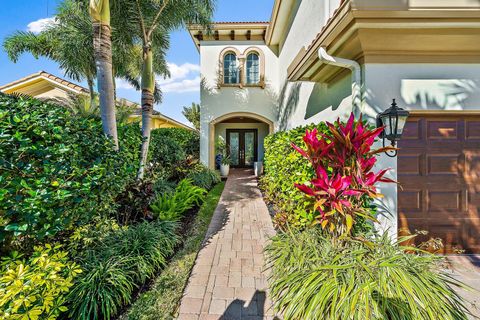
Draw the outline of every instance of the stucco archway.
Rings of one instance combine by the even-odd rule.
[[[254,119],[258,121],[262,122],[268,125],[270,135],[274,132],[274,125],[273,121],[261,115],[249,112],[233,112],[231,113],[225,114],[214,119],[210,122],[209,127],[209,167],[213,169],[215,166],[215,125],[224,121],[234,118],[240,118],[242,117]]]

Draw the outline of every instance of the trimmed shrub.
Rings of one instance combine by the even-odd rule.
[[[207,190],[211,190],[215,185],[221,181],[220,175],[216,171],[209,168],[202,164],[197,164],[192,168],[190,172],[187,176],[187,179],[190,179],[194,185],[202,188]]]
[[[28,98],[7,96],[2,94],[0,98],[0,193],[0,244],[7,246],[14,240],[35,241],[50,237],[75,225],[87,222],[94,216],[113,213],[115,209],[115,198],[135,176],[137,170],[141,135],[137,125],[129,125],[119,128],[120,142],[120,152],[114,151],[112,142],[103,135],[100,120],[74,117],[63,107]]]
[[[275,221],[278,227],[286,227],[286,223],[292,227],[303,228],[312,223],[315,218],[312,213],[308,211],[310,201],[295,187],[294,183],[304,183],[311,180],[314,176],[313,168],[308,161],[292,148],[291,143],[299,145],[303,144],[303,136],[307,129],[317,128],[320,133],[328,132],[328,127],[323,123],[316,125],[303,126],[287,131],[278,132],[265,138],[264,174],[260,180],[260,186],[268,202],[273,205],[273,208],[276,213]]]
[[[60,246],[52,246],[47,244],[43,247],[36,247],[32,256],[27,260],[22,259],[21,255],[14,253],[11,258],[2,258],[2,263],[0,269],[0,319],[55,319],[62,313],[68,310],[65,304],[65,296],[73,285],[74,278],[82,271],[76,264],[68,260],[67,252],[62,251]]]
[[[133,290],[143,284],[147,278],[152,277],[157,271],[165,266],[169,257],[173,254],[175,247],[179,243],[179,238],[176,233],[178,225],[172,222],[158,222],[144,222],[134,226],[126,227],[112,233],[78,257],[79,263],[84,271],[77,280],[68,297],[68,301],[70,305],[70,318],[75,319],[110,319],[117,314],[121,307],[131,302]]]
[[[200,137],[199,136],[199,132],[181,128],[161,128],[152,130],[151,136],[153,141],[166,139],[177,143],[187,156],[197,159],[199,158]],[[154,156],[155,152],[152,152],[152,156]],[[159,145],[156,142],[155,145]]]
[[[361,241],[347,238],[342,241],[334,241],[315,228],[301,232],[282,233],[274,237],[266,250],[267,264],[272,270],[270,280],[270,290],[276,311],[281,312],[285,320],[292,319],[352,319],[364,320],[377,319],[434,320],[467,319],[468,312],[462,300],[452,287],[465,288],[465,285],[458,281],[441,268],[442,257],[420,251],[414,248],[402,247],[385,236],[369,241]]]
[[[178,221],[185,212],[195,206],[200,206],[203,202],[205,198],[206,190],[202,188],[193,185],[191,180],[187,179],[183,179],[177,186],[174,193],[167,193],[159,195],[151,205],[154,218],[164,221]]]

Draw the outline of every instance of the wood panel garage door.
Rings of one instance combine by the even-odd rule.
[[[428,236],[417,239],[422,242],[429,238],[442,238],[444,246],[444,253],[452,253],[459,249],[465,250],[465,253],[480,253],[480,113],[464,112],[450,112],[442,111],[433,113],[427,112],[413,112],[405,128],[404,135],[399,144],[400,149],[398,157],[398,179],[403,190],[399,188],[398,196],[399,216],[399,232],[403,234],[407,230],[412,233],[418,230],[425,230],[429,232]]]

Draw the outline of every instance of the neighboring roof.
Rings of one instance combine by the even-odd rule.
[[[39,71],[39,72],[29,75],[25,77],[9,83],[2,86],[0,86],[0,91],[14,90],[17,86],[22,86],[32,81],[34,81],[40,78],[44,79],[68,90],[75,93],[89,93],[89,90],[72,82],[58,77],[54,75],[44,71]]]
[[[50,82],[54,85],[69,91],[73,93],[80,94],[89,94],[90,91],[84,87],[44,71],[39,71],[39,72],[32,74],[4,85],[0,86],[0,91],[2,92],[6,91],[13,92],[16,88],[25,86],[32,82],[38,81],[39,79],[43,79]],[[155,110],[153,110],[153,118],[161,119],[168,123],[171,123],[176,125],[190,130],[194,130],[193,128],[167,116],[166,116]],[[129,106],[134,106],[137,108],[133,111],[132,117],[140,117],[142,112],[141,107],[139,104],[123,98],[119,98],[116,100],[120,103],[124,103]]]
[[[259,21],[255,22],[217,22],[211,25],[211,29],[207,31],[203,26],[197,25],[190,25],[188,28],[190,34],[198,50],[199,49],[201,41],[264,41],[269,22]]]

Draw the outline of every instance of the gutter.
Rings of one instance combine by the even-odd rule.
[[[350,69],[352,73],[352,108],[355,116],[359,117],[362,111],[361,104],[362,104],[361,97],[361,88],[362,84],[361,67],[356,61],[332,56],[328,54],[325,47],[321,47],[318,51],[318,56],[321,62],[331,65],[343,68]]]

